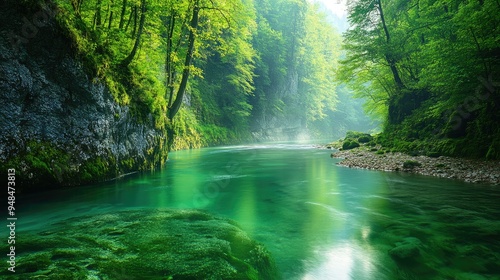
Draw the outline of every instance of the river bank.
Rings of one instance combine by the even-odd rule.
[[[367,146],[360,147],[348,150],[336,151],[331,154],[332,158],[343,158],[339,165],[354,168],[358,168],[387,171],[406,172],[445,178],[462,180],[466,182],[475,183],[483,183],[495,185],[500,185],[500,161],[491,161],[471,159],[457,158],[442,156],[436,158],[425,156],[412,156],[398,152],[389,152],[381,153],[379,149]]]

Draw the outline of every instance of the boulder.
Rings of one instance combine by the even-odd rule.
[[[133,210],[72,218],[47,227],[42,231],[33,233],[23,232],[23,242],[15,245],[20,255],[16,255],[17,266],[15,275],[5,268],[0,273],[0,277],[9,275],[10,279],[193,279],[277,279],[278,275],[272,258],[263,245],[253,240],[231,220],[215,217],[207,213],[193,210]]]
[[[412,237],[407,237],[409,238],[405,238],[402,242],[397,242],[395,247],[389,250],[389,255],[393,258],[397,260],[406,260],[411,259],[420,255],[420,251],[419,247],[421,247],[421,242],[419,239]]]

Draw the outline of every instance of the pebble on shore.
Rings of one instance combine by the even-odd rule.
[[[339,165],[354,168],[358,168],[387,171],[400,171],[433,176],[461,180],[472,183],[483,183],[496,185],[500,185],[500,161],[491,161],[448,157],[442,156],[435,158],[424,156],[412,156],[397,152],[387,152],[383,154],[378,154],[374,151],[370,151],[370,147],[363,146],[349,150],[338,151],[331,154],[332,158],[343,158]],[[420,165],[409,168],[404,168],[403,165],[407,161],[418,162]]]

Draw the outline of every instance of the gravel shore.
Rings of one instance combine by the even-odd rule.
[[[388,152],[384,154],[378,154],[374,151],[370,151],[369,147],[363,146],[355,149],[340,151],[334,151],[331,155],[331,157],[344,159],[338,164],[340,165],[352,168],[359,168],[375,170],[407,172],[425,175],[462,180],[466,182],[477,183],[484,183],[496,185],[500,185],[500,161],[491,161],[456,158],[441,156],[437,158],[433,158],[425,156],[412,156],[398,152],[394,153]],[[419,166],[404,168],[403,164],[408,161],[418,162]]]

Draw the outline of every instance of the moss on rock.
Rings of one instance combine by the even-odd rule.
[[[232,221],[216,217],[203,212],[191,210],[135,210],[72,218],[58,223],[38,233],[22,233],[23,238],[31,242],[19,242],[17,260],[19,270],[14,274],[8,271],[5,263],[0,274],[2,279],[31,279],[35,278],[60,279],[278,279],[277,271],[271,256],[263,246],[250,238]],[[34,262],[35,255],[41,262]]]
[[[342,149],[345,150],[347,150],[359,147],[360,146],[358,142],[350,140],[346,140],[342,145]]]

